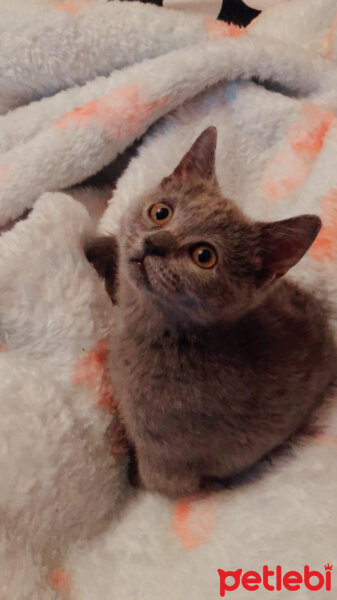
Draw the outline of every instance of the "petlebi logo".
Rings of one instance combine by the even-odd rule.
[[[256,591],[262,588],[271,592],[284,590],[293,591],[298,591],[305,588],[310,591],[315,592],[322,590],[331,591],[332,585],[332,570],[333,566],[328,563],[324,567],[324,572],[312,570],[308,565],[304,566],[303,572],[295,571],[289,571],[285,572],[279,564],[274,570],[265,565],[262,567],[262,572],[252,571],[243,572],[243,568],[235,571],[225,571],[218,568],[218,572],[220,579],[220,596],[235,599],[235,595],[230,594],[240,588],[240,587],[248,591]]]

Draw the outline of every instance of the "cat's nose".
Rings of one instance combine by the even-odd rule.
[[[175,239],[173,235],[168,232],[164,231],[155,233],[145,238],[144,243],[144,256],[155,255],[164,257],[174,248],[175,244]]]

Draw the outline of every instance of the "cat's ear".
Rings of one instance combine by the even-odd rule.
[[[303,215],[296,217],[271,223],[263,223],[259,225],[259,260],[260,266],[256,273],[256,281],[259,286],[273,281],[281,277],[301,259],[310,247],[318,234],[322,224],[320,218],[314,215]]]
[[[103,236],[90,240],[86,247],[85,252],[87,259],[94,267],[100,277],[104,278],[107,291],[113,302],[115,301],[116,283],[118,264],[118,246],[116,238],[113,236]]]
[[[215,179],[215,157],[217,138],[217,131],[214,126],[210,126],[201,133],[170,176],[163,181],[168,180],[177,179],[184,183],[191,181],[200,180],[210,181]]]

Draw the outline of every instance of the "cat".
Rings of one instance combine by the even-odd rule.
[[[245,471],[296,433],[320,401],[336,373],[336,348],[327,321],[326,309],[319,301],[283,276],[303,257],[315,239],[321,227],[320,218],[314,215],[303,215],[276,222],[254,222],[247,218],[233,202],[223,197],[215,174],[216,127],[208,127],[198,138],[170,176],[164,178],[158,187],[144,197],[125,215],[118,239],[108,236],[92,241],[87,250],[88,259],[106,281],[107,289],[114,303],[111,343],[111,371],[118,411],[137,458],[140,486],[174,497],[198,492],[207,481],[226,478]]]

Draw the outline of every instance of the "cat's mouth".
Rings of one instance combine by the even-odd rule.
[[[151,289],[151,286],[147,272],[145,264],[145,257],[136,255],[130,259],[130,262],[132,274],[136,281],[138,283],[144,286],[144,284],[147,289]]]
[[[158,261],[160,261],[159,257],[136,255],[130,259],[130,263],[132,276],[136,284],[140,286],[153,294],[162,294],[165,289],[165,278],[158,268]]]

